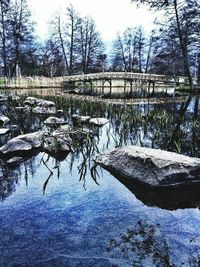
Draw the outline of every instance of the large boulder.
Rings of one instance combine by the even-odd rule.
[[[200,159],[189,157],[171,152],[134,146],[130,146],[128,147],[116,149],[106,154],[99,154],[96,158],[96,163],[100,165],[112,174],[123,184],[138,198],[148,205],[155,205],[161,207],[161,208],[172,209],[191,207],[196,207],[200,200]],[[95,175],[96,164],[94,165],[92,173]]]
[[[36,149],[42,148],[41,147],[41,139],[43,132],[39,131],[40,132],[37,132],[21,135],[11,139],[6,144],[1,147],[0,148],[0,153],[3,157],[20,156],[26,156],[27,154],[28,153]]]
[[[178,186],[187,184],[192,183],[200,183],[200,159],[186,156],[175,153],[157,149],[152,149],[143,147],[133,146],[129,146],[122,148],[118,148],[106,154],[101,154],[97,156],[96,161],[103,167],[108,170],[121,176],[127,177],[152,187],[159,187]]]

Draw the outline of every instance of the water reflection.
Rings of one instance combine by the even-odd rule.
[[[65,119],[72,127],[76,126],[80,129],[85,127],[93,132],[92,138],[87,138],[83,139],[77,134],[73,140],[73,144],[74,152],[67,157],[71,171],[79,158],[80,162],[78,166],[79,181],[83,182],[83,187],[86,188],[86,178],[91,171],[91,176],[96,184],[99,184],[98,179],[98,174],[93,166],[93,159],[97,153],[106,151],[116,147],[125,146],[129,144],[169,150],[193,156],[200,157],[200,137],[199,100],[197,96],[189,103],[184,115],[180,118],[180,112],[185,107],[175,101],[167,104],[158,104],[154,105],[150,104],[130,105],[123,104],[119,105],[100,103],[92,103],[86,100],[85,101],[48,96],[47,99],[54,101],[59,109],[63,109],[64,113],[57,116]],[[2,104],[2,114],[7,115],[11,120],[10,124],[18,126],[18,131],[13,131],[7,136],[0,138],[1,144],[20,133],[34,132],[40,129],[45,129],[44,120],[49,116],[38,116],[31,113],[26,113],[20,114],[16,109],[16,102],[10,101]],[[161,193],[153,192],[148,193],[143,189],[133,184],[125,184],[130,190],[147,204],[155,205],[167,208],[171,208],[171,203],[165,203]],[[72,114],[87,115],[94,117],[105,117],[109,119],[110,123],[102,128],[94,128],[86,124],[74,125],[72,118]],[[49,169],[48,163],[52,158],[44,154],[41,164],[45,165],[47,170],[47,178],[43,187],[43,193],[48,187],[48,183],[52,177],[52,169]],[[188,200],[181,204],[170,196],[171,201],[177,204],[175,207],[188,206],[193,206],[196,201],[192,202]],[[53,168],[57,169],[59,177],[61,162],[59,159],[55,159],[55,165]],[[17,102],[18,106],[22,105],[24,98]],[[5,169],[6,163],[3,163]],[[186,193],[181,191],[180,194]],[[14,181],[19,180],[14,178]]]
[[[144,221],[146,220],[140,220],[135,224],[134,228],[129,229],[124,233],[121,234],[117,237],[110,239],[108,243],[107,250],[111,255],[116,257],[120,250],[120,258],[124,258],[127,260],[134,259],[132,263],[135,266],[161,266],[165,267],[174,266],[171,262],[170,257],[169,248],[166,240],[160,231],[159,227],[159,223],[156,225],[151,225]]]
[[[0,199],[1,201],[5,201],[10,195],[16,191],[16,187],[23,178],[25,181],[28,187],[28,183],[29,177],[34,175],[38,166],[35,161],[35,157],[31,157],[30,159],[16,165],[16,163],[14,166],[6,164],[3,160],[1,160],[0,181]]]

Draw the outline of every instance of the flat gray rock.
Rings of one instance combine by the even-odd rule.
[[[56,111],[58,112],[57,113],[59,114],[63,114],[65,112],[61,109]]]
[[[57,111],[56,107],[50,107],[38,106],[32,109],[32,111],[33,113],[38,114],[42,114],[46,115],[45,114],[49,115],[56,114],[57,112]]]
[[[44,124],[49,125],[56,125],[67,124],[67,122],[62,118],[55,117],[51,116],[53,117],[48,117],[44,122]]]
[[[47,107],[45,108],[50,107],[55,107],[55,103],[54,102],[43,99],[41,99],[34,97],[27,97],[25,101],[24,100],[24,105],[34,106]]]
[[[10,121],[10,120],[7,116],[3,115],[0,115],[0,123],[5,124],[9,123]]]
[[[20,153],[22,152],[27,153],[27,152],[32,150],[32,145],[22,140],[17,138],[14,138],[10,140],[4,145],[0,148],[0,153],[4,155],[2,156],[7,156],[11,154]]]
[[[89,122],[91,124],[97,126],[102,126],[109,122],[108,119],[104,118],[92,118],[94,119],[90,119]]]
[[[41,140],[43,133],[44,132],[40,131],[38,132],[37,132],[21,135],[14,138],[10,140],[4,145],[1,147],[0,148],[0,153],[4,156],[8,156],[12,154],[17,155],[19,153],[23,155],[23,153],[25,154],[29,151],[34,150],[32,149],[37,149],[41,147]]]
[[[0,128],[0,135],[5,135],[9,133],[10,131],[10,129],[4,128]]]
[[[53,107],[38,106],[37,106],[33,108],[32,111],[33,113],[38,114],[42,114],[40,115],[44,114],[53,115],[57,113],[57,111],[56,107],[52,106]]]
[[[13,94],[9,94],[8,96],[8,100],[11,101],[20,101],[20,97],[17,95]]]
[[[36,97],[27,97],[25,101],[24,100],[24,105],[33,106],[35,106],[37,104],[38,100]]]
[[[28,143],[32,146],[33,150],[35,148],[40,148],[41,146],[41,139],[43,135],[44,132],[42,131],[37,131],[39,132],[27,133],[29,134],[20,135],[13,139],[19,139],[24,141]]]
[[[55,103],[53,101],[49,101],[44,99],[37,99],[37,106],[46,107],[55,107]]]
[[[21,163],[25,160],[21,157],[14,157],[12,158],[11,158],[5,162],[9,165],[16,165]]]
[[[96,162],[116,176],[120,176],[129,179],[133,180],[152,187],[160,187],[183,186],[196,183],[200,183],[200,159],[186,156],[175,153],[157,149],[153,149],[135,146],[129,146],[122,148],[118,148],[106,154],[99,154],[96,158]]]
[[[6,102],[8,99],[5,95],[0,95],[0,102]]]

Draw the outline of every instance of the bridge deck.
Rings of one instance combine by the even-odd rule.
[[[79,75],[67,76],[64,77],[64,81],[69,82],[83,81],[92,80],[110,79],[115,80],[119,79],[126,80],[140,80],[144,81],[161,82],[168,82],[172,81],[171,77],[169,76],[153,74],[136,73],[124,72],[105,72],[103,73],[96,73]]]

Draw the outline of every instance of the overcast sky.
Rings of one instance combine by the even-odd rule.
[[[131,27],[135,26],[142,25],[146,31],[150,31],[152,29],[152,25],[154,18],[153,14],[143,7],[144,8],[137,9],[135,5],[131,3],[131,0],[70,0],[72,1],[64,0],[29,0],[30,6],[33,14],[33,18],[37,23],[37,34],[44,40],[48,32],[47,22],[51,19],[53,14],[60,9],[63,11],[71,3],[78,12],[83,16],[89,15],[95,20],[98,30],[99,30],[104,41],[109,43],[115,38],[118,31],[123,32],[127,27]]]

